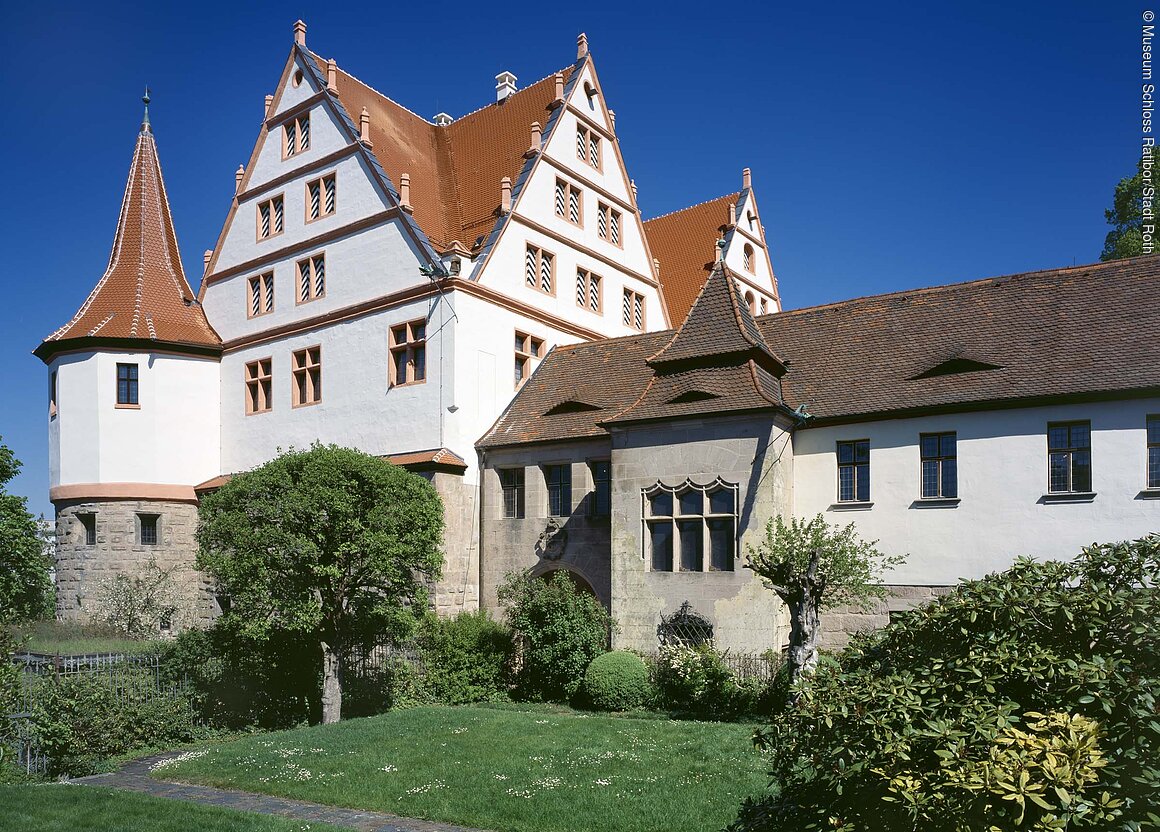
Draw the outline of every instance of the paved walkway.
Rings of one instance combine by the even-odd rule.
[[[84,785],[111,787],[160,797],[234,809],[350,828],[364,832],[480,832],[448,824],[405,818],[383,813],[340,808],[241,791],[167,782],[149,775],[151,765],[175,755],[170,753],[150,756],[130,763],[116,772],[79,778],[72,782]]]

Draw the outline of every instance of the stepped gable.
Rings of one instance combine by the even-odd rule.
[[[741,193],[733,193],[643,222],[651,252],[660,264],[660,280],[670,321],[677,327],[683,323],[714,266],[713,254],[717,240],[722,238],[729,221],[729,204],[738,204]]]
[[[783,383],[787,400],[793,405],[806,405],[817,424],[929,413],[991,409],[1072,400],[1090,401],[1160,394],[1160,254],[1123,260],[999,277],[868,297],[760,317],[758,325],[790,366]]]
[[[209,323],[185,277],[147,108],[136,144],[108,266],[100,280],[74,316],[66,324],[46,338],[33,353],[47,362],[53,354],[66,349],[96,348],[120,342],[125,346],[148,350],[163,347],[168,351],[214,355],[221,353],[221,340]]]
[[[367,108],[372,151],[396,188],[403,173],[410,175],[410,202],[416,222],[438,250],[447,250],[456,239],[469,249],[493,229],[501,204],[500,182],[506,175],[515,185],[525,165],[532,121],[540,121],[546,132],[555,94],[554,74],[444,126],[434,125],[339,68],[337,72],[337,98],[356,125],[363,107]],[[583,63],[583,59],[562,71],[566,85]],[[316,54],[309,53],[325,77],[327,61]]]

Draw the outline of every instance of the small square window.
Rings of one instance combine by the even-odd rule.
[[[267,412],[272,409],[272,358],[267,358],[245,364],[246,396],[246,414],[252,414]]]
[[[81,513],[76,516],[82,525],[83,530],[84,544],[88,546],[92,546],[96,544],[97,540],[96,523],[96,515],[93,513]]]
[[[424,382],[426,378],[426,319],[420,319],[393,326],[390,331],[390,350],[391,354],[390,377],[390,386],[399,386]]]
[[[117,395],[116,402],[118,406],[139,407],[139,388],[138,363],[117,363]]]
[[[297,407],[315,404],[321,402],[321,346],[317,346],[292,353],[292,390],[293,406]]]
[[[154,514],[138,514],[139,528],[139,543],[142,545],[157,545],[159,537],[158,531],[159,521],[159,516]]]
[[[515,331],[514,382],[517,389],[529,378],[538,360],[544,356],[544,340],[527,334]]]

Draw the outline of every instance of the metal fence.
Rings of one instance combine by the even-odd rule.
[[[739,653],[725,651],[718,654],[722,662],[726,666],[737,681],[744,681],[755,680],[763,682],[772,681],[784,663],[784,658],[779,654],[769,652],[761,654]],[[654,666],[662,655],[658,652],[643,655],[647,663]]]

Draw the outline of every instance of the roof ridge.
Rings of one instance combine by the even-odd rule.
[[[730,198],[736,198],[740,196],[740,192],[732,192],[697,203],[656,216],[646,220],[641,221],[646,224],[658,220],[667,218],[674,215]]]
[[[565,74],[575,69],[575,64],[571,64],[562,69],[551,73],[531,83],[509,95],[508,98],[513,99],[558,74]],[[485,104],[457,118],[453,118],[452,122],[445,127],[448,128],[482,112],[499,103],[498,101],[492,101]]]
[[[1134,257],[1070,266],[1040,269],[1026,272],[1011,273],[964,281],[926,286],[867,295],[805,307],[769,313],[758,317],[765,319],[814,311],[872,300],[901,296],[926,294],[959,289],[991,282],[1016,280],[1054,273],[1059,273],[1109,267],[1117,264],[1149,258],[1160,258],[1160,253],[1150,255],[1139,255]]]

